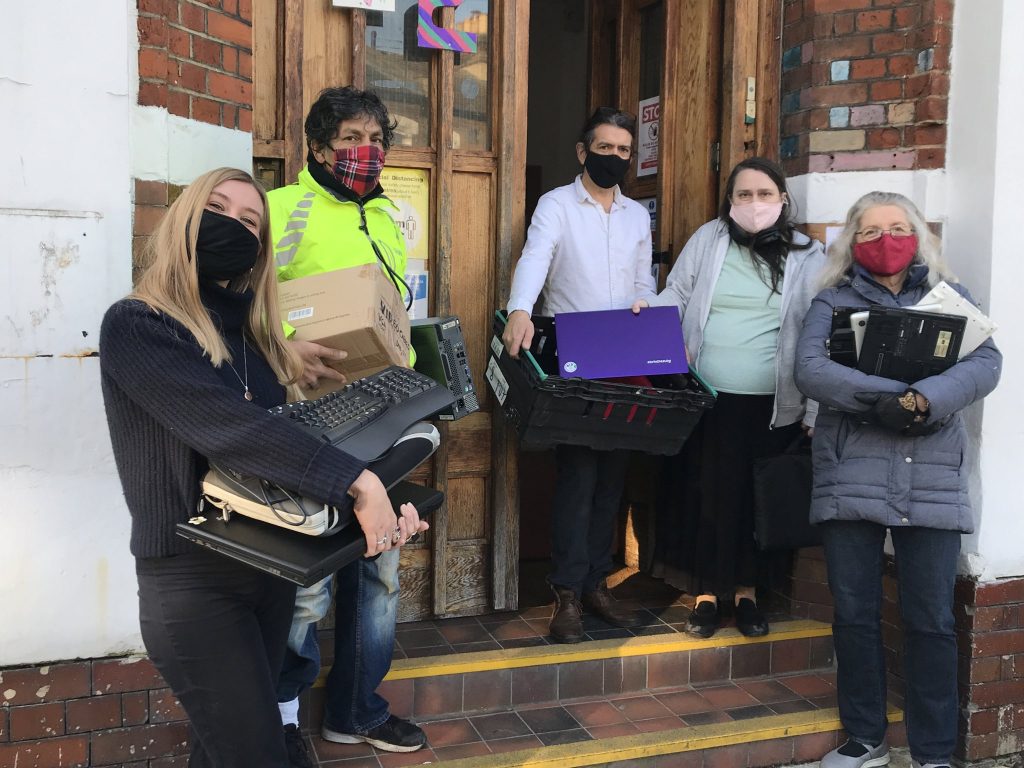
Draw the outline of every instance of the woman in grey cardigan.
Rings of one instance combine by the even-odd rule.
[[[758,572],[753,519],[753,463],[756,458],[779,453],[800,436],[801,422],[809,429],[813,425],[815,405],[806,401],[794,384],[792,375],[798,330],[814,293],[824,256],[821,245],[794,229],[783,171],[775,163],[761,157],[741,161],[729,175],[719,217],[701,226],[688,241],[672,269],[663,293],[634,303],[634,312],[645,306],[676,306],[680,313],[688,357],[703,378],[720,393],[714,408],[705,414],[681,455],[685,485],[683,503],[667,502],[673,510],[672,530],[680,533],[682,552],[665,554],[666,565],[679,566],[689,577],[683,586],[696,597],[696,605],[687,622],[688,633],[710,638],[720,625],[719,598],[734,601],[737,628],[748,637],[768,633],[768,623],[757,607],[755,589]]]
[[[849,741],[823,758],[821,768],[867,768],[889,764],[886,730],[886,677],[880,624],[884,546],[887,528],[891,533],[899,574],[900,609],[903,625],[908,740],[915,768],[947,768],[957,735],[957,662],[952,603],[961,533],[973,530],[964,463],[966,436],[960,412],[992,391],[999,378],[1002,357],[990,339],[942,373],[909,383],[870,375],[830,360],[827,347],[835,307],[908,306],[916,303],[943,278],[966,296],[940,258],[938,242],[911,201],[899,194],[872,192],[857,201],[849,212],[844,231],[832,247],[821,291],[812,303],[797,345],[796,382],[802,392],[821,403],[813,440],[814,485],[811,518],[822,530],[835,613],[833,629],[837,659],[840,715]]]

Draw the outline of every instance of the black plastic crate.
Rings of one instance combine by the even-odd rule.
[[[498,311],[495,318],[486,377],[506,417],[518,431],[523,449],[542,449],[561,444],[581,445],[599,449],[629,449],[653,454],[670,455],[677,453],[698,422],[703,412],[714,405],[716,392],[695,373],[651,376],[652,388],[608,381],[561,377],[554,373],[558,370],[553,318],[534,316],[536,333],[530,350],[521,352],[518,360],[510,356],[500,340],[506,321],[505,312]]]

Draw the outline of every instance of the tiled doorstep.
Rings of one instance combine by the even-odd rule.
[[[575,645],[553,644],[533,644],[517,648],[501,648],[490,650],[431,653],[413,658],[395,659],[385,681],[411,679],[440,675],[503,669],[519,668],[600,659],[625,658],[658,654],[771,644],[794,640],[831,638],[830,625],[810,620],[790,620],[772,623],[772,633],[760,638],[746,638],[733,628],[722,629],[711,639],[699,639],[677,632],[586,641]],[[331,667],[324,665],[314,687],[322,687]],[[765,669],[752,674],[766,674],[773,670]]]
[[[455,768],[510,768],[515,765],[554,768],[599,765],[614,762],[618,765],[660,765],[684,768],[728,768],[783,764],[816,759],[836,745],[840,726],[835,708],[820,708],[800,697],[764,704],[728,709],[695,710],[709,705],[710,696],[701,705],[692,698],[706,695],[711,689],[695,689],[609,701],[580,701],[554,707],[521,707],[517,711],[423,723],[430,742],[427,748],[412,754],[386,754],[362,745],[348,747],[312,740],[319,765],[335,768],[387,768],[400,765],[441,764]],[[895,727],[889,737],[896,743],[902,743],[902,727]],[[902,720],[902,713],[891,707],[890,721]],[[767,690],[761,690],[762,700],[773,698]]]

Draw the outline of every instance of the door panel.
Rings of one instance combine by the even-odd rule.
[[[448,487],[447,498],[449,514],[448,536],[449,542],[477,540],[482,546],[486,544],[485,540],[487,533],[486,510],[487,486],[486,478],[481,477],[463,477],[450,479]]]
[[[452,181],[452,208],[454,221],[451,260],[452,283],[450,290],[451,311],[460,317],[466,342],[472,376],[477,389],[482,409],[490,407],[490,394],[484,376],[494,308],[491,298],[491,286],[493,282],[493,221],[494,203],[493,174],[455,172]]]

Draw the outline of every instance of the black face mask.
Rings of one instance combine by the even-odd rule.
[[[629,167],[630,161],[622,158],[615,154],[602,155],[588,151],[584,161],[584,166],[591,180],[598,186],[606,189],[614,187],[623,180]]]
[[[259,253],[260,241],[248,228],[235,218],[209,210],[204,210],[201,217],[196,246],[196,267],[199,278],[205,280],[231,280],[251,270],[255,264]]]

